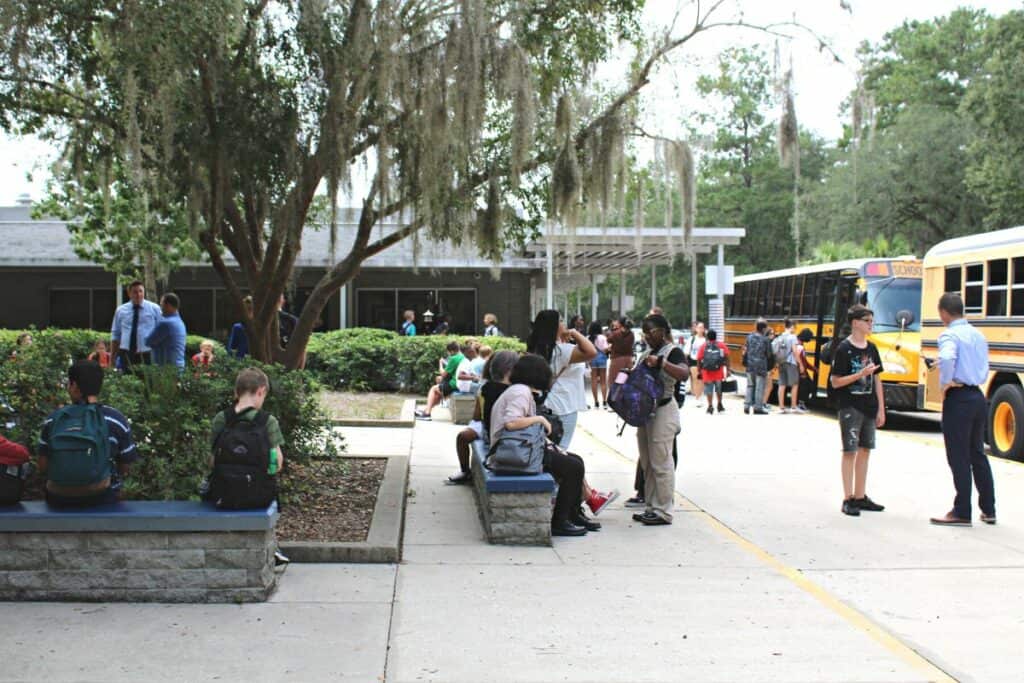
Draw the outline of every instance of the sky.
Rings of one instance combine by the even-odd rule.
[[[984,9],[996,16],[1013,9],[1024,9],[1023,0],[846,0],[852,11],[841,8],[839,0],[726,0],[716,14],[719,21],[734,21],[742,16],[747,23],[769,23],[796,20],[823,38],[843,62],[838,64],[831,54],[819,52],[816,38],[787,28],[793,39],[779,41],[783,60],[794,64],[795,109],[800,126],[832,141],[842,134],[841,104],[853,89],[858,65],[854,54],[861,41],[877,42],[885,32],[907,20],[923,20],[945,15],[960,6]],[[673,137],[678,135],[686,116],[704,106],[691,88],[698,75],[712,70],[716,56],[724,47],[760,44],[773,53],[775,39],[747,29],[721,28],[700,35],[674,55],[670,63],[659,68],[644,95],[647,113],[643,123],[648,132]],[[0,136],[0,206],[11,205],[25,192],[35,201],[43,197],[49,166],[56,157],[55,149],[37,139]],[[685,0],[646,0],[645,29],[663,32],[675,15],[677,36],[693,20],[695,3]],[[622,64],[613,63],[597,72],[597,77],[613,80],[623,71]],[[714,3],[710,0],[699,3],[704,8]]]

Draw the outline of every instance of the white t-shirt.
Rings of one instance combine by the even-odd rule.
[[[584,377],[586,368],[584,363],[569,363],[576,346],[569,343],[558,343],[552,354],[551,366],[553,371],[553,375],[558,376],[544,404],[548,408],[556,415],[565,415],[586,409],[586,399]]]
[[[689,356],[691,359],[696,360],[700,350],[707,342],[706,337],[698,337],[694,336],[691,340],[689,348]]]
[[[472,361],[464,358],[459,364],[456,373],[456,390],[463,393],[469,393],[472,389],[472,380],[468,379],[457,379],[461,373],[473,374]]]

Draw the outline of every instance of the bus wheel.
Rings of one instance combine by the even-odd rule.
[[[1019,386],[1012,383],[999,387],[993,395],[989,408],[989,431],[992,454],[1000,457],[1024,460],[1024,390]]]

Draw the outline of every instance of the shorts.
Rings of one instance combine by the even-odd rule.
[[[716,390],[721,397],[722,391],[722,381],[718,380],[719,381],[704,382],[703,393],[710,398]]]
[[[452,387],[449,381],[445,380],[439,385],[442,396],[447,397],[454,393],[456,391],[455,387]]]
[[[698,362],[696,358],[687,357],[687,363],[688,367],[693,368],[698,366]]]
[[[484,431],[482,422],[478,420],[473,420],[469,422],[467,429],[472,429],[476,434],[478,439],[482,439]]]
[[[598,351],[597,355],[590,363],[591,369],[606,369],[608,362],[608,357],[605,353]]]
[[[779,367],[779,385],[784,387],[795,386],[799,383],[799,372],[796,364],[788,363],[782,363]]]
[[[870,450],[875,448],[876,425],[875,416],[869,416],[854,407],[844,407],[839,409],[838,414],[843,453],[852,453],[860,449]]]

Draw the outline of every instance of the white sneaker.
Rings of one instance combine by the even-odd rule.
[[[805,407],[801,405],[792,411],[798,413],[802,414],[809,412]]]

